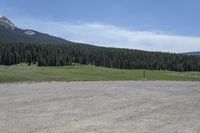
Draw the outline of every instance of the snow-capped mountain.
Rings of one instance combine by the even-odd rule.
[[[0,25],[1,25],[7,28],[14,30],[15,29],[15,25],[8,19],[4,16],[0,16]]]
[[[4,16],[0,16],[0,41],[3,42],[12,42],[29,43],[41,43],[56,44],[60,44],[71,43],[71,42],[61,38],[53,36],[29,29],[21,29],[14,25],[8,18]]]

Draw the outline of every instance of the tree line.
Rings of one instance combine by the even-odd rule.
[[[160,70],[183,71],[200,71],[200,58],[195,56],[190,56],[178,54],[170,53],[155,52],[151,52],[136,50],[126,49],[112,48],[100,47],[89,45],[80,44],[76,43],[72,44],[54,45],[50,44],[37,44],[15,43],[6,43],[0,42],[0,65],[11,65],[20,63],[35,64],[39,66],[59,66],[70,65],[73,63],[88,64],[97,66],[101,66],[110,68],[129,69],[139,69]]]

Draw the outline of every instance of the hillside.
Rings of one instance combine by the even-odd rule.
[[[57,37],[42,33],[40,33],[40,32],[28,29],[29,30],[23,29],[21,29],[17,27],[7,18],[3,16],[4,17],[0,17],[0,42],[20,43],[22,42],[25,43],[35,43],[52,44],[62,44],[69,43],[71,42],[64,39]]]
[[[91,45],[72,42],[56,37],[46,34],[42,33],[32,30],[25,30],[17,28],[12,22],[5,17],[0,17],[0,65],[10,65],[22,63],[32,64],[36,64],[39,66],[61,66],[70,65],[74,63],[99,66],[111,68],[126,69],[140,69],[159,70],[182,71],[200,71],[200,58],[198,57],[179,54],[158,52],[154,52],[138,50],[128,49],[114,48],[100,47]]]

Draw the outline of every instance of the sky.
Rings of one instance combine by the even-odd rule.
[[[101,46],[126,48],[147,50],[152,51],[177,52],[200,51],[200,7],[199,9],[200,1],[198,0],[56,0],[0,0],[0,16],[5,16],[11,20],[17,27],[27,29],[32,29],[67,39],[72,41],[92,44]]]

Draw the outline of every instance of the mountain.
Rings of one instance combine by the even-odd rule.
[[[181,53],[184,55],[195,56],[200,56],[200,52],[189,52],[185,53]]]
[[[8,29],[14,30],[15,29],[15,25],[8,19],[4,16],[0,16],[0,25],[1,25],[7,28]]]
[[[40,32],[28,29],[21,29],[15,26],[9,19],[4,16],[0,16],[0,41],[3,42],[10,42],[21,43],[19,42],[28,43],[35,43],[52,44],[60,44],[71,43],[71,42],[61,38],[53,36],[47,34],[41,33]]]
[[[159,70],[182,71],[200,71],[200,58],[196,56],[189,56],[181,54],[168,53],[158,52],[151,52],[139,50],[116,48],[112,48],[100,47],[87,44],[76,43],[72,42],[56,37],[50,35],[27,29],[26,30],[16,27],[10,20],[5,17],[0,17],[0,65],[11,65],[20,63],[35,64],[39,66],[59,66],[70,65],[74,63],[99,66],[112,68],[127,69],[142,69]],[[61,45],[54,45],[59,44]]]

